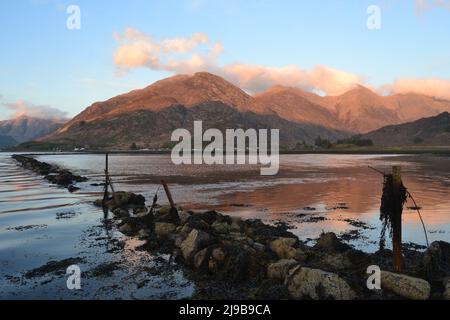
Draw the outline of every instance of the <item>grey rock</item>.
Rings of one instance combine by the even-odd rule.
[[[280,279],[284,280],[288,274],[290,269],[291,269],[299,263],[297,261],[293,259],[282,259],[274,263],[269,264],[267,268],[267,274],[268,278],[275,279]]]
[[[201,230],[193,229],[182,243],[181,242],[180,248],[182,252],[183,258],[188,262],[192,259],[197,252],[207,246],[211,238],[209,234]]]
[[[293,246],[297,243],[297,239],[293,238],[285,238],[281,237],[277,239],[270,242],[270,249],[281,259],[295,259],[297,256],[297,251]]]
[[[155,225],[155,234],[158,236],[167,236],[171,234],[175,231],[176,227],[176,225],[170,223],[160,222],[156,222]]]
[[[445,289],[443,296],[444,299],[446,300],[450,300],[450,279],[447,279]]]
[[[288,277],[286,279],[286,285],[291,296],[296,299],[308,298],[317,300],[322,299],[347,300],[351,300],[356,298],[356,294],[346,281],[335,274],[318,269],[314,269],[302,267],[295,267],[290,270]]]
[[[416,278],[402,274],[399,274],[386,271],[381,271],[381,287],[385,290],[391,291],[401,297],[414,300],[426,300],[430,298],[431,287],[429,283],[425,280],[418,278]]]
[[[338,249],[341,245],[341,244],[337,237],[334,233],[330,232],[326,233],[321,234],[315,246],[317,248],[319,248],[325,251],[334,251]]]
[[[210,226],[214,229],[213,230],[220,234],[225,234],[230,233],[231,230],[231,226],[227,223],[226,222],[222,222],[216,221]]]

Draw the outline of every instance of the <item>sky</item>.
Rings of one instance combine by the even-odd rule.
[[[89,0],[22,0],[12,1],[0,0],[0,119],[6,119],[25,114],[49,118],[73,117],[96,101],[103,101],[116,95],[147,86],[160,79],[181,73],[190,74],[199,71],[208,71],[220,75],[250,93],[260,92],[276,84],[297,87],[326,95],[338,95],[360,83],[382,94],[414,92],[450,99],[450,0],[277,0],[129,0],[125,1]],[[80,12],[68,10],[74,4]]]

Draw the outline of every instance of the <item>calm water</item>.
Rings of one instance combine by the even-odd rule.
[[[376,250],[380,232],[379,207],[383,177],[366,166],[372,166],[387,172],[393,164],[402,166],[404,183],[421,207],[430,240],[450,240],[450,158],[427,155],[401,156],[360,155],[282,155],[279,175],[272,177],[261,177],[257,166],[172,166],[169,155],[110,155],[110,169],[116,189],[142,193],[150,202],[162,177],[170,184],[175,201],[184,208],[195,210],[212,209],[247,218],[259,218],[271,223],[282,221],[287,223],[302,240],[314,239],[323,231],[332,231],[339,234],[356,229],[348,219],[366,222],[370,228],[360,231],[360,238],[348,241],[356,247],[369,252]],[[48,184],[44,179],[17,166],[8,154],[0,154],[0,298],[44,297],[87,298],[179,298],[191,295],[194,287],[166,257],[155,257],[136,250],[139,241],[127,238],[107,226],[101,211],[90,204],[101,196],[102,189],[90,185],[103,181],[104,155],[39,155],[36,159],[65,167],[74,172],[88,177],[90,181],[77,185],[83,189],[71,195],[65,190]],[[75,292],[65,289],[66,278],[61,276],[41,278],[37,281],[24,279],[23,273],[44,264],[50,260],[60,260],[71,257],[80,257],[84,259],[82,270],[90,270],[102,263],[116,261],[121,267],[105,279],[90,277],[81,291]],[[403,241],[425,244],[423,232],[416,211],[405,209],[403,217],[404,230]],[[111,239],[124,243],[125,250],[111,249]],[[161,190],[158,201],[163,205],[167,200]],[[170,270],[161,275],[155,275],[160,268]]]

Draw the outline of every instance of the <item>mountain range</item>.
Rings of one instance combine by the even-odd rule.
[[[364,139],[370,139],[375,145],[388,146],[424,145],[429,145],[450,146],[450,115],[447,111],[433,117],[424,118],[411,122],[398,125],[393,125],[387,126],[363,135],[359,138]]]
[[[222,129],[229,128],[280,128],[281,145],[291,146],[301,142],[311,143],[318,136],[332,140],[357,134],[364,134],[387,125],[399,124],[437,115],[450,109],[450,101],[417,94],[402,94],[387,96],[382,96],[363,86],[358,86],[339,96],[322,96],[296,88],[277,86],[259,94],[251,95],[220,77],[206,72],[202,72],[192,75],[179,75],[158,81],[148,87],[117,96],[105,101],[94,103],[43,141],[72,146],[83,146],[89,148],[126,148],[133,143],[143,147],[160,147],[170,143],[170,133],[177,128],[192,128],[193,120],[203,120],[205,128],[214,127]]]
[[[0,147],[6,147],[13,146],[19,143],[30,141],[42,138],[56,131],[67,120],[51,119],[44,119],[25,116],[21,116],[14,119],[8,120],[0,121]]]

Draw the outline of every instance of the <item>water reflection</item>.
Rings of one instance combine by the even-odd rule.
[[[450,240],[450,199],[449,195],[450,177],[450,162],[448,157],[442,156],[420,155],[403,156],[393,155],[281,155],[280,160],[281,164],[279,175],[272,177],[263,177],[259,175],[259,167],[254,165],[210,166],[199,165],[177,166],[172,164],[168,155],[110,155],[110,170],[119,188],[144,194],[150,200],[162,176],[169,182],[176,201],[188,209],[208,209],[215,208],[230,214],[251,218],[260,218],[270,222],[281,220],[290,223],[301,238],[314,237],[323,230],[343,232],[352,227],[342,221],[347,218],[360,219],[378,228],[379,207],[382,185],[382,176],[367,167],[371,166],[388,173],[394,164],[402,167],[404,182],[422,208],[422,214],[433,239]],[[62,165],[88,175],[95,179],[101,179],[104,160],[104,155],[79,155],[75,156],[59,155],[53,156],[40,156],[41,160]],[[423,243],[423,237],[416,212],[412,210],[404,210],[405,240]],[[318,215],[325,215],[327,219],[306,224],[296,216],[301,214]],[[373,241],[379,237],[375,231],[367,233],[368,243],[354,243],[367,250],[374,250]],[[336,208],[337,203],[344,203],[347,208]],[[311,207],[316,210],[302,210],[306,207]],[[160,202],[167,201],[162,195]]]

